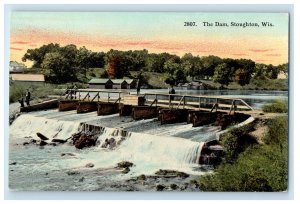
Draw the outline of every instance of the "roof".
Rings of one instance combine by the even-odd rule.
[[[125,79],[125,81],[129,84],[133,83],[134,81],[134,79]]]
[[[45,79],[43,74],[12,74],[10,75],[12,80],[15,81],[25,81],[40,82],[44,82],[45,80]]]
[[[120,84],[124,82],[128,83],[127,82],[127,81],[123,79],[114,79],[112,80],[114,84]]]
[[[105,84],[109,81],[112,81],[109,79],[97,78],[93,78],[87,83],[100,84]]]

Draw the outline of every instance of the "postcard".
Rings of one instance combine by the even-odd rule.
[[[288,137],[289,17],[289,13],[156,12],[57,12],[13,11],[11,15],[10,30],[9,97],[9,190],[14,191],[147,191],[210,192],[284,192],[288,190]]]

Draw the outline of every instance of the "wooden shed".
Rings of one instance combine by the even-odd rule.
[[[113,89],[127,89],[128,83],[123,79],[114,79],[112,80],[113,84]]]
[[[132,79],[125,79],[126,83],[127,81],[128,86],[127,87],[128,89],[132,89],[136,88],[136,80]]]
[[[113,88],[113,84],[112,80],[108,79],[92,78],[94,79],[92,79],[88,82],[89,86],[89,88],[94,89],[111,89]]]

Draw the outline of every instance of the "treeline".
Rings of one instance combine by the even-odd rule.
[[[29,60],[34,61],[33,68],[38,68],[45,75],[47,80],[53,83],[63,83],[77,80],[82,81],[86,80],[86,73],[89,68],[106,68],[106,72],[101,76],[112,78],[121,78],[125,76],[130,76],[130,71],[138,71],[141,73],[145,71],[161,73],[164,73],[166,83],[175,85],[186,82],[188,77],[195,79],[211,79],[225,86],[234,81],[242,85],[248,84],[251,78],[262,79],[276,79],[281,71],[286,74],[288,73],[288,63],[277,66],[256,63],[249,59],[232,59],[228,58],[224,59],[216,56],[206,56],[202,57],[193,55],[188,53],[181,57],[167,53],[150,53],[146,50],[123,51],[113,50],[106,52],[93,52],[83,47],[78,48],[74,45],[69,45],[62,47],[58,44],[51,43],[35,49],[28,49],[22,60],[24,61]]]

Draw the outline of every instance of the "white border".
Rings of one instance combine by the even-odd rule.
[[[285,193],[162,193],[123,193],[89,192],[83,193],[63,192],[51,193],[53,192],[25,193],[17,193],[12,196],[2,184],[1,189],[1,193],[6,190],[5,199],[83,199],[188,199],[215,199],[213,200],[225,199],[293,199],[293,197],[281,196]],[[295,31],[294,33],[295,39],[291,38],[290,63],[294,63],[294,67],[300,67],[296,57],[293,62],[293,51],[295,48],[295,53],[299,53],[299,42],[296,36],[299,36],[299,10],[296,0],[284,0],[286,1],[273,0],[271,5],[261,5],[269,2],[264,0],[257,0],[238,2],[240,1],[226,1],[226,4],[246,4],[250,3],[261,4],[256,6],[250,5],[245,6],[241,5],[185,5],[189,3],[198,3],[199,1],[184,0],[186,1],[171,1],[175,4],[185,4],[183,5],[163,5],[159,6],[151,5],[145,5],[140,7],[140,9],[134,9],[139,11],[147,9],[150,11],[158,10],[165,11],[181,11],[186,9],[192,11],[206,10],[207,11],[237,11],[262,11],[266,12],[274,10],[274,3],[285,4],[294,4],[295,24]],[[77,2],[85,5],[58,5],[61,4],[74,3],[74,1],[68,0],[45,0],[41,2],[32,0],[31,1],[13,0],[3,0],[1,3],[1,9],[3,14],[7,14],[4,9],[4,4],[25,4],[23,5],[11,5],[16,7],[20,10],[47,10],[52,9],[57,10],[63,6],[65,10],[80,10],[87,9],[87,4],[92,3],[96,4],[98,1],[84,0]],[[299,75],[299,69],[294,68],[290,74],[290,110],[293,110],[290,114],[290,137],[294,137],[292,141],[295,147],[299,146],[299,139],[294,132],[294,121],[297,121],[297,115],[292,113],[299,113],[299,107],[295,106],[293,109],[293,104],[297,104],[296,100],[298,99],[294,92],[299,86],[299,82],[292,80]],[[141,2],[135,1],[120,1],[113,0],[103,2],[110,5],[90,5],[89,10],[94,10],[106,8],[113,5],[110,4],[122,4],[107,10],[120,10],[133,11],[135,6],[129,5],[124,5],[131,3],[138,4]],[[8,92],[1,91],[1,98],[7,100],[0,100],[1,105],[0,112],[4,113],[0,120],[1,127],[7,134],[8,122]],[[1,45],[6,45],[1,47],[0,54],[5,58],[5,63],[1,60],[3,67],[8,67],[8,46],[7,30],[1,29]],[[295,185],[294,201],[298,199],[299,197],[296,191],[299,178],[297,172],[299,171],[297,159],[296,159],[294,172],[296,172],[292,181]],[[142,3],[150,3],[163,4],[167,2],[160,0],[147,0]],[[216,4],[224,4],[224,1],[218,0],[212,0],[203,3]],[[4,77],[8,75],[8,70],[1,68],[0,75]],[[1,157],[2,164],[7,163],[7,152],[3,152],[5,157]],[[298,150],[291,152],[290,158],[299,158],[296,155]],[[7,80],[1,83],[3,90],[7,89]],[[6,142],[1,142],[2,150],[7,150]],[[2,171],[1,180],[6,181],[5,185],[7,186],[7,180]],[[1,25],[4,29],[4,15],[1,15]],[[285,5],[277,5],[276,9],[281,11]],[[299,132],[299,124],[295,129],[295,133]],[[40,5],[43,4],[50,4],[55,3],[56,5]],[[27,4],[41,4],[39,5],[25,5]],[[2,166],[6,169],[6,165]],[[2,167],[1,171],[5,170]]]

